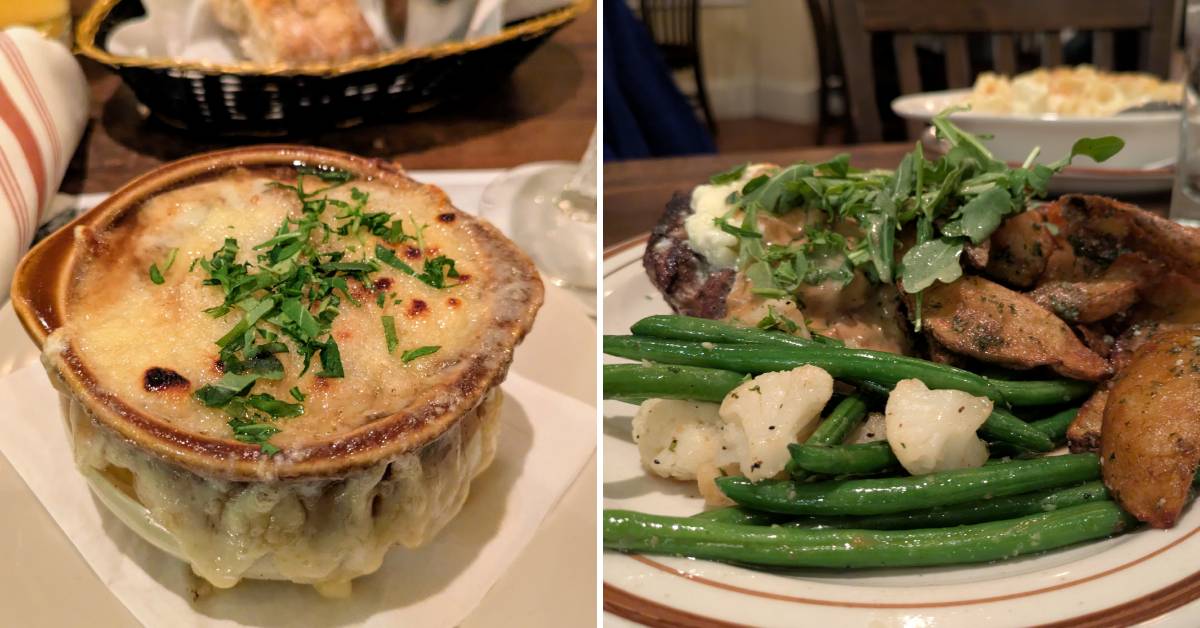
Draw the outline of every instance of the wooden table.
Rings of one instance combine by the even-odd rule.
[[[130,90],[108,68],[81,58],[92,93],[91,120],[62,185],[62,191],[70,193],[110,191],[161,163],[205,151],[257,142],[288,142],[339,149],[371,157],[394,159],[408,169],[506,168],[533,161],[554,160],[578,160],[586,148],[596,117],[596,4],[578,19],[564,27],[531,55],[498,90],[466,102],[449,104],[393,122],[273,140],[231,139],[191,136],[147,117]],[[77,13],[88,3],[74,0]]]
[[[893,168],[912,147],[910,143],[888,143],[845,146],[827,146],[777,151],[767,151],[605,163],[604,169],[604,244],[606,248],[649,231],[658,220],[667,202],[675,192],[687,192],[713,174],[727,169],[734,164],[749,162],[769,162],[784,165],[799,161],[822,162],[840,153],[849,153],[852,165],[861,168]],[[1154,211],[1165,213],[1169,204],[1169,193],[1150,194],[1122,198]]]

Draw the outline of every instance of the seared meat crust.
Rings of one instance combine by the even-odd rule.
[[[652,282],[675,312],[685,315],[713,319],[725,317],[726,309],[725,300],[732,287],[735,273],[732,269],[713,269],[705,258],[690,247],[684,221],[691,212],[690,196],[677,192],[668,204],[666,211],[651,233],[643,259],[643,264]]]

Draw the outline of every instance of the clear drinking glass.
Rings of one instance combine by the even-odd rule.
[[[1184,58],[1185,64],[1184,89],[1179,152],[1170,209],[1170,219],[1194,226],[1200,226],[1200,95],[1200,16],[1200,0],[1187,0],[1185,14]]]
[[[484,190],[480,205],[480,214],[503,231],[528,253],[547,281],[576,293],[592,313],[595,309],[597,180],[596,141],[594,132],[581,162],[541,162],[522,165],[503,173]]]

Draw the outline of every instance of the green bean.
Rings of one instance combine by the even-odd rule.
[[[844,346],[844,341],[809,330],[811,338],[798,337],[783,332],[735,326],[717,320],[677,315],[653,315],[640,320],[632,325],[630,330],[634,335],[660,338],[727,343],[763,344],[787,347],[808,347],[816,345]]]
[[[1044,419],[1029,422],[1028,425],[1041,432],[1057,444],[1062,442],[1065,438],[1068,427],[1073,421],[1079,412],[1079,408],[1073,408],[1061,411]]]
[[[744,343],[763,344],[783,349],[828,348],[840,348],[840,341],[825,337],[806,339],[775,332],[733,326],[718,321],[682,316],[658,315],[645,318],[631,327],[635,334],[663,339],[691,340],[713,343]],[[1064,379],[1036,381],[1009,380],[999,377],[976,376],[990,384],[994,394],[993,399],[1012,406],[1050,405],[1080,398],[1090,393],[1094,386],[1092,383]],[[916,361],[962,373],[960,369],[921,360]]]
[[[868,406],[865,398],[860,395],[849,395],[841,400],[828,417],[821,422],[805,443],[815,445],[834,445],[842,443],[861,423],[862,419],[866,416]]]
[[[877,473],[899,467],[899,463],[886,440],[868,443],[831,446],[808,444],[793,444],[789,445],[792,460],[798,468],[813,473],[828,475],[863,475]]]
[[[845,343],[839,339],[831,336],[827,336],[810,330],[811,340],[815,343],[831,346],[844,347]]]
[[[1098,479],[1101,472],[1096,454],[1085,453],[1013,461],[976,468],[952,470],[918,476],[805,483],[782,480],[770,480],[754,483],[743,477],[723,477],[716,480],[718,488],[739,505],[756,510],[799,515],[877,515],[924,509],[1023,493]]]
[[[1013,407],[1053,405],[1071,401],[1087,396],[1093,391],[1095,383],[1065,379],[1051,380],[1009,380],[985,378],[993,388],[999,391],[1006,403]]]
[[[669,339],[688,340],[700,342],[766,344],[778,346],[806,348],[819,344],[819,341],[793,336],[779,332],[734,326],[715,320],[687,316],[667,315],[654,315],[642,319],[633,324],[630,329],[634,335]]]
[[[995,406],[992,412],[981,427],[979,433],[986,438],[1014,445],[1029,450],[1039,452],[1046,452],[1054,449],[1054,443],[1049,436],[1009,412]]]
[[[725,370],[673,365],[610,364],[603,366],[603,391],[605,399],[622,398],[665,398],[720,403],[729,392],[743,382],[745,378],[743,374]]]
[[[693,519],[723,523],[729,523],[747,525],[770,525],[780,521],[782,517],[778,515],[745,509],[735,506],[730,506],[701,512],[689,518]]]
[[[987,562],[1053,549],[1118,534],[1130,529],[1137,523],[1112,502],[1101,501],[1013,519],[949,528],[891,531],[821,529],[817,530],[728,524],[613,510],[604,511],[604,547],[619,551],[655,553],[778,567],[860,568],[881,567],[912,567]]]
[[[837,347],[817,346],[801,349],[762,346],[697,343],[678,340],[606,335],[603,342],[606,354],[638,360],[645,359],[657,362],[717,368],[752,374],[789,370],[809,363],[822,368],[836,379],[870,380],[891,387],[902,379],[917,378],[932,388],[955,389],[1003,402],[1003,397],[983,378],[963,370],[918,359],[884,352]]]
[[[865,398],[860,395],[851,395],[842,399],[830,413],[828,417],[823,420],[805,442],[814,445],[836,445],[844,442],[848,435],[861,423],[867,412],[867,404]],[[808,477],[808,472],[796,466],[794,459],[789,459],[786,468],[787,473],[794,479],[798,480]]]
[[[793,527],[883,530],[946,527],[1006,519],[1059,509],[1086,503],[1109,499],[1109,494],[1102,481],[1097,480],[1067,488],[1058,488],[1004,497],[1000,497],[917,511],[870,516],[829,518],[808,518],[784,524]]]

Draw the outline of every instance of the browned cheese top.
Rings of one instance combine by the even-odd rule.
[[[304,407],[302,414],[269,422],[280,430],[269,439],[286,454],[323,443],[331,443],[387,417],[408,411],[413,427],[421,405],[435,404],[453,411],[457,392],[475,402],[492,381],[462,381],[471,377],[498,378],[541,301],[541,284],[527,259],[490,226],[452,208],[441,190],[417,184],[400,174],[397,180],[357,179],[327,191],[327,197],[353,206],[365,194],[364,212],[389,212],[411,234],[421,231],[420,241],[392,242],[363,228],[349,235],[312,236],[318,252],[343,251],[345,262],[369,262],[378,268],[364,281],[348,279],[329,332],[339,348],[344,377],[321,377],[321,358],[315,355],[306,373],[294,338],[278,335],[289,351],[275,354],[284,370],[281,380],[258,379],[251,391]],[[255,246],[270,240],[287,218],[300,219],[302,203],[294,190],[278,187],[273,182],[295,183],[297,174],[289,169],[236,170],[155,195],[105,229],[80,228],[76,272],[69,295],[65,324],[46,342],[47,355],[68,348],[91,379],[98,398],[114,398],[154,423],[183,434],[240,445],[233,437],[229,413],[221,407],[207,407],[194,392],[223,378],[225,369],[217,342],[243,318],[241,308],[216,317],[205,311],[223,303],[223,287],[204,284],[209,275],[196,260],[207,260],[231,238],[237,242],[237,262],[260,264]],[[453,260],[457,278],[443,275],[445,287],[436,287],[420,277],[426,261],[440,256]],[[321,216],[331,229],[346,224],[342,209],[330,205]],[[413,273],[379,262],[377,246],[385,247]],[[404,362],[402,354],[421,347],[437,347],[435,352]],[[393,320],[396,341],[389,352],[384,316]],[[153,263],[161,272],[162,284],[153,282],[149,269]],[[319,179],[304,177],[308,189],[321,188]],[[311,312],[319,311],[318,304],[305,302]],[[173,249],[175,262],[163,271]]]

